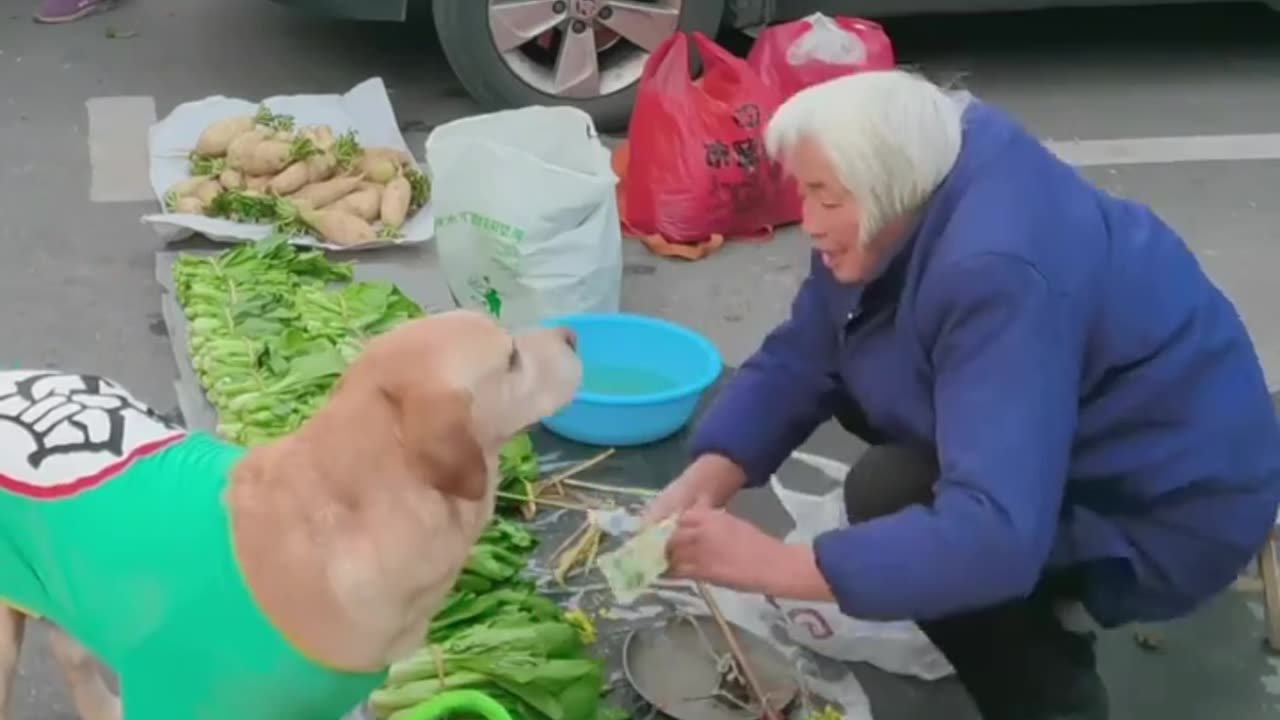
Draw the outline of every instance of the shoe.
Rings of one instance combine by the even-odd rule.
[[[107,0],[43,0],[34,18],[39,23],[63,23],[76,20],[105,9],[108,5]]]

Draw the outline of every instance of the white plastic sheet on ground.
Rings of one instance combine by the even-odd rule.
[[[370,78],[344,94],[305,94],[269,97],[260,102],[222,96],[214,96],[180,105],[150,128],[148,141],[150,160],[150,182],[162,212],[146,215],[141,219],[155,227],[164,241],[170,242],[198,233],[220,242],[235,243],[261,240],[272,234],[270,225],[241,223],[198,215],[163,212],[163,195],[176,183],[189,177],[188,157],[202,131],[214,122],[225,117],[255,113],[261,103],[275,113],[293,115],[298,126],[328,124],[336,135],[353,129],[361,145],[398,148],[412,155],[401,133],[385,86],[380,78]],[[392,244],[423,243],[434,236],[433,206],[429,203],[410,218],[403,227],[403,237],[394,243],[380,242],[351,247],[343,247],[324,243],[309,235],[296,237],[294,244],[340,250],[367,250]]]
[[[848,662],[864,662],[890,673],[932,681],[952,675],[951,665],[914,622],[874,622],[845,616],[834,603],[786,601],[715,587],[709,589],[727,620],[773,644],[793,661],[797,678],[808,694],[839,705],[846,720],[873,720],[869,700]],[[797,450],[791,458],[814,468],[831,478],[837,485],[821,496],[786,489],[775,474],[768,486],[791,517],[795,528],[785,538],[787,542],[808,543],[820,533],[846,525],[841,483],[849,470],[846,464]],[[636,627],[675,610],[701,616],[710,612],[690,582],[661,581],[637,598],[614,599],[606,585],[582,587],[569,604],[594,609],[602,601],[607,615]],[[596,521],[608,534],[625,536],[637,530],[637,519],[625,510],[597,513]],[[535,572],[547,579],[550,567],[534,567]],[[553,516],[540,521],[547,524],[558,522]]]
[[[834,603],[775,600],[773,606],[784,629],[793,641],[828,658],[849,662],[867,662],[888,672],[933,680],[950,675],[953,671],[949,663],[916,624],[908,621],[892,622],[873,622],[845,616]],[[811,544],[818,534],[847,525],[842,487],[838,485],[825,495],[814,495],[788,490],[773,476],[770,486],[795,523],[795,528],[785,537],[788,543]],[[810,465],[834,479],[843,481],[849,469],[844,463],[797,451],[791,456],[796,460]],[[737,602],[748,602],[747,597]]]

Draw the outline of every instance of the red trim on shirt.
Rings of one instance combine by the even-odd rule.
[[[135,462],[150,455],[154,454],[186,437],[186,431],[179,431],[174,435],[145,443],[135,448],[126,456],[115,462],[100,469],[92,474],[83,476],[71,481],[49,486],[35,485],[0,472],[0,489],[20,495],[38,499],[62,499],[95,487],[122,472]]]

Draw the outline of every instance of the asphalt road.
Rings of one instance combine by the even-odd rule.
[[[431,126],[476,111],[452,78],[424,18],[398,26],[341,22],[299,15],[261,0],[134,0],[107,14],[62,27],[37,26],[27,22],[30,2],[7,2],[0,24],[0,245],[8,256],[0,265],[0,337],[7,337],[0,364],[92,370],[117,378],[162,411],[175,408],[173,360],[158,309],[153,263],[158,240],[137,218],[153,208],[129,189],[138,183],[136,159],[126,151],[144,134],[149,107],[160,118],[181,102],[216,94],[252,98],[299,92],[341,92],[371,75],[384,78],[411,146],[418,150]],[[889,23],[901,59],[1009,107],[1040,135],[1085,159],[1085,172],[1112,191],[1149,202],[1182,231],[1250,323],[1273,385],[1280,384],[1280,327],[1265,323],[1280,297],[1272,272],[1280,260],[1280,226],[1274,200],[1280,177],[1273,134],[1280,132],[1280,19],[1258,8],[1212,8],[1040,13],[1023,17],[939,19]],[[712,336],[734,365],[780,317],[805,266],[806,241],[791,229],[768,244],[735,245],[709,260],[691,264],[664,262],[629,243],[625,303],[630,309],[677,317]],[[70,719],[69,704],[41,641],[27,648],[13,717],[22,720]],[[1195,151],[1181,162],[1154,138],[1179,137]],[[1220,135],[1249,135],[1227,154],[1213,148]],[[1137,164],[1107,164],[1107,157],[1137,157]],[[103,118],[103,106],[128,108]]]

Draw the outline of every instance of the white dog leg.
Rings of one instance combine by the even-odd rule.
[[[50,626],[49,641],[53,654],[61,666],[76,708],[81,720],[121,720],[121,707],[119,698],[107,687],[94,658],[89,651],[59,628]]]
[[[0,609],[0,720],[6,720],[11,716],[9,707],[13,685],[17,672],[26,619],[24,615],[13,609],[5,607]]]

